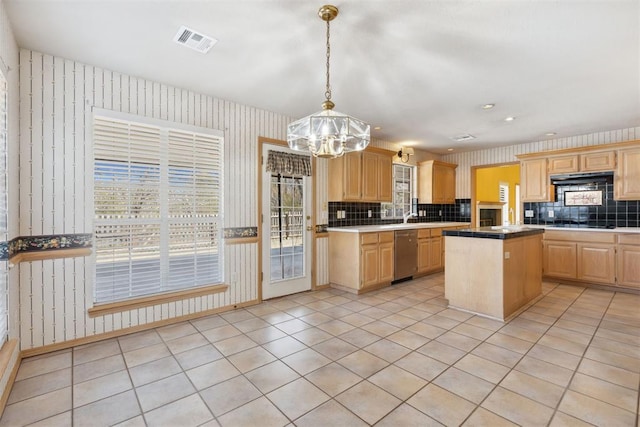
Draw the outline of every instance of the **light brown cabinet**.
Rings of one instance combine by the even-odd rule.
[[[640,234],[620,234],[618,237],[618,247],[616,256],[617,260],[616,272],[617,276],[617,286],[626,287],[634,289],[640,289]]]
[[[551,197],[550,184],[547,171],[547,158],[539,158],[537,159],[523,160],[521,163],[521,200],[525,202],[550,201]]]
[[[394,251],[394,231],[367,233],[329,232],[329,278],[332,285],[341,289],[356,293],[361,293],[389,285],[393,279]]]
[[[443,248],[442,229],[438,228],[431,229],[418,229],[418,250],[417,271],[417,275],[426,274],[442,270],[443,268]]]
[[[640,147],[633,147],[618,150],[618,159],[616,173],[614,178],[615,182],[614,197],[617,200],[640,200]]]
[[[547,276],[572,279],[577,277],[577,252],[576,243],[571,242],[545,241],[543,243],[543,274]]]
[[[550,277],[577,280],[591,283],[614,284],[616,280],[615,268],[616,234],[607,232],[572,231],[558,230],[546,230],[543,243],[543,275]]]
[[[637,253],[625,252],[627,248],[633,250],[633,245],[623,249],[623,245],[617,245],[616,240],[625,241],[628,235],[609,232],[569,231],[547,230],[544,235],[543,248],[543,274],[547,277],[574,280],[583,282],[626,287],[631,286],[625,283],[629,281],[633,282],[634,268],[636,276],[635,280],[640,284],[640,278],[637,277],[640,269],[630,265],[629,262],[640,261],[640,234],[638,239]]]
[[[329,160],[328,173],[330,177],[328,188],[329,201],[353,201],[392,202],[392,158],[391,154],[370,151],[354,152],[346,154],[340,158]]]
[[[580,171],[585,172],[607,171],[611,171],[615,169],[616,155],[615,151],[611,150],[612,151],[607,151],[587,153],[580,155]]]
[[[550,157],[548,160],[548,172],[550,175],[554,174],[571,173],[579,171],[579,162],[578,155],[568,155],[566,156],[560,156]]]
[[[439,204],[455,204],[455,170],[458,165],[432,160],[419,162],[418,173],[418,203]]]

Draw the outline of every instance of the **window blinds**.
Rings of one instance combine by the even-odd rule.
[[[218,283],[223,281],[222,211],[222,140],[218,136],[96,116],[94,120],[94,182],[96,261],[96,279],[95,302],[106,302]]]

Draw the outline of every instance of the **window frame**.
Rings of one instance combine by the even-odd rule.
[[[391,203],[381,203],[381,219],[401,219],[403,218],[402,214],[412,210],[412,200],[415,196],[416,192],[416,167],[417,166],[397,163],[393,163],[392,168],[392,197],[393,199]],[[407,203],[397,200],[397,183],[409,183],[409,191],[399,191],[403,194],[408,194],[409,198],[409,202]],[[397,168],[399,169],[403,168],[409,170],[409,178],[406,179],[398,177],[397,172]],[[396,211],[400,206],[402,211],[400,215],[396,215]],[[391,214],[387,214],[390,210]]]
[[[123,304],[138,300],[151,300],[175,294],[187,294],[194,291],[201,292],[209,288],[219,291],[224,281],[224,132],[216,130],[129,114],[94,108],[91,132],[92,138],[91,155],[89,159],[91,163],[91,184],[87,190],[89,193],[91,226],[94,232],[94,253],[92,257],[94,275],[93,290],[92,294],[94,307]],[[132,294],[136,290],[130,277],[127,296],[110,297],[99,296],[98,272],[98,239],[96,231],[101,222],[96,216],[96,173],[95,166],[98,162],[94,137],[96,118],[133,125],[147,126],[159,129],[159,145],[157,149],[158,163],[150,162],[152,169],[157,166],[160,170],[160,176],[152,191],[158,191],[160,199],[158,217],[146,218],[142,221],[137,218],[122,219],[122,224],[141,222],[157,223],[160,225],[159,238],[161,243],[157,251],[153,252],[154,257],[161,266],[161,279],[156,289],[152,289],[148,292]],[[217,215],[210,214],[201,216],[192,211],[185,218],[177,217],[171,207],[174,201],[169,195],[175,184],[170,175],[178,169],[186,170],[179,153],[172,157],[171,140],[185,135],[194,137],[192,153],[197,153],[203,142],[199,140],[203,138],[205,145],[210,140],[217,145],[211,149],[215,160],[209,169],[204,168],[215,176],[215,182],[210,185],[217,186],[214,196],[217,202]],[[175,250],[175,243],[171,245],[172,228],[175,223],[187,224],[195,235],[202,225],[214,227],[215,237],[210,244],[217,249],[210,253],[217,261],[218,280],[211,282],[171,286],[169,279],[170,275],[171,255]],[[185,156],[193,158],[193,163],[188,163],[189,174],[193,177],[192,184],[188,188],[192,193],[195,207],[199,197],[198,190],[203,188],[197,177],[201,172],[199,156],[195,154]],[[198,253],[196,248],[187,254],[195,263],[198,259]],[[123,159],[121,163],[128,165],[139,163]],[[103,159],[107,163],[120,163],[116,160]],[[127,248],[127,253],[131,255],[131,250],[135,245]],[[174,243],[179,238],[174,235]],[[129,276],[134,271],[129,268]],[[174,147],[173,152],[180,153]],[[178,144],[175,139],[172,144]]]

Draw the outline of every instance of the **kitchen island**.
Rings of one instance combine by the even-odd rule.
[[[542,242],[543,228],[510,227],[486,227],[456,230],[444,230],[445,242],[445,296],[448,300],[450,307],[504,321],[515,314],[524,306],[541,295],[542,269]]]

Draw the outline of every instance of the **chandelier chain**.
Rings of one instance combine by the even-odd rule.
[[[325,94],[326,100],[331,101],[330,73],[330,22],[331,21],[327,20],[326,39],[326,89]]]

